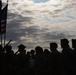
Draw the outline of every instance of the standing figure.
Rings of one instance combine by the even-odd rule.
[[[64,75],[73,75],[72,62],[72,49],[70,47],[68,39],[64,38],[60,40],[61,44],[62,52],[62,61],[63,71]]]
[[[17,73],[19,75],[27,75],[27,62],[26,55],[26,51],[25,48],[27,47],[22,44],[21,43],[18,47],[18,52],[20,52],[16,55],[17,57],[16,63]]]
[[[60,54],[57,49],[58,46],[57,43],[53,42],[51,43],[50,44],[50,49],[51,53],[50,62],[51,65],[50,66],[51,72],[50,70],[51,75],[61,75],[61,62],[60,64],[61,61]]]

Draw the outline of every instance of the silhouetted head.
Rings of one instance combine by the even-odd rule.
[[[0,50],[4,49],[3,48],[1,44],[0,46]]]
[[[10,53],[12,50],[12,46],[10,45],[8,45],[4,48],[6,49],[6,53]]]
[[[65,39],[61,39],[61,47],[64,48],[69,48],[69,43],[68,39],[64,38]]]
[[[18,46],[19,52],[23,52],[25,49],[27,47],[22,44],[21,44]]]
[[[0,46],[0,52],[4,51],[3,50],[3,48],[1,44]]]
[[[12,48],[12,46],[10,45],[8,45],[4,48],[9,49],[11,50]]]
[[[34,55],[35,51],[33,50],[31,50],[30,54],[31,52],[31,55]]]
[[[72,48],[76,49],[76,39],[72,39],[71,42],[72,40]]]
[[[57,43],[53,42],[54,43],[50,43],[50,50],[52,51],[56,51],[58,46]]]
[[[39,54],[43,53],[43,48],[39,46],[38,46],[35,48],[36,54]]]
[[[50,51],[48,49],[44,49],[44,54],[50,54]]]
[[[27,51],[27,56],[30,56],[30,51]]]

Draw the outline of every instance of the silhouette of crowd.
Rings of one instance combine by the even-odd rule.
[[[18,47],[18,50],[15,54],[13,50],[12,51],[12,47],[11,45],[7,45],[3,48],[1,44],[0,47],[0,74],[3,75],[7,75],[5,74],[10,75],[76,75],[76,39],[73,39],[71,40],[72,44],[72,48],[70,48],[68,39],[65,38],[61,39],[60,38],[60,43],[62,50],[61,54],[57,49],[58,47],[57,43],[54,42],[50,43],[49,50],[47,49],[42,50],[44,49],[40,46],[36,46],[34,50],[26,51],[25,48],[27,47],[22,44],[21,43]]]

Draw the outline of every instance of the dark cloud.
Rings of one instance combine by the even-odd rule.
[[[55,11],[54,9],[54,14],[64,11],[61,9],[56,9]]]
[[[23,22],[27,23],[31,23],[32,21],[30,20],[33,20],[33,17],[26,17],[22,16],[22,13],[21,15],[17,13],[12,13],[8,12],[8,20],[12,19],[12,21],[17,23],[17,22],[21,24]],[[10,23],[12,23],[11,20]]]
[[[46,33],[44,36],[44,38],[53,40],[57,40],[63,38],[64,38],[67,37],[65,38],[72,37],[74,36],[71,34],[67,34],[69,33],[65,34],[67,33],[63,31],[64,32],[52,31],[54,32]]]
[[[19,3],[12,3],[13,6],[15,6]]]
[[[33,11],[27,10],[23,11],[29,14],[33,14]]]
[[[19,39],[19,37],[23,36],[24,34],[28,29],[27,27],[24,29],[21,28],[22,23],[25,22],[26,25],[31,24],[33,19],[32,17],[25,17],[21,15],[14,13],[9,12],[8,17],[7,31],[7,38],[10,39],[14,39],[15,41]]]
[[[28,27],[25,26],[25,28],[21,29],[20,28],[18,25],[13,27],[13,24],[11,30],[10,27],[8,31],[7,29],[7,40],[13,39],[11,40],[15,41],[15,43],[11,45],[15,45],[14,46],[19,44],[22,43],[26,45],[26,46],[30,48],[31,46],[33,49],[34,44],[37,44],[35,43],[34,42],[34,40],[31,44],[30,39],[31,38],[33,38],[33,40],[38,36],[37,34],[39,30],[39,28],[37,27],[32,26]],[[25,37],[25,40],[22,40],[21,37]],[[27,40],[29,42],[26,43]],[[15,29],[15,27],[16,27],[16,28]],[[28,40],[27,39],[28,37]],[[37,40],[36,39],[36,41],[37,41]]]

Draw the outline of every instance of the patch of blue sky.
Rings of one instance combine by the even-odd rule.
[[[69,15],[65,16],[68,17],[70,19],[76,19],[74,16]]]
[[[49,19],[46,21],[50,24],[54,24],[61,23],[70,22],[72,20],[68,20],[58,19]]]
[[[63,4],[58,4],[60,3],[56,4],[50,4],[55,7],[59,7]]]
[[[68,9],[65,13],[65,16],[70,19],[74,19],[72,20],[76,19],[76,18],[73,14],[72,12],[74,11],[71,9],[69,11]]]
[[[50,21],[55,23],[60,22],[67,22],[71,20],[67,18],[68,19],[63,18],[65,19],[53,18],[48,19],[50,18],[45,18],[45,21],[46,19],[49,23]]]
[[[32,0],[36,3],[40,3],[43,2],[43,3],[48,1],[50,0]]]
[[[60,20],[60,22],[70,22],[72,20],[69,19],[67,20]]]
[[[73,20],[66,18],[68,19],[63,18],[65,19],[50,19],[50,23],[54,23],[52,24],[58,23],[62,23],[71,22]]]
[[[45,20],[50,21],[50,19],[49,18],[45,18]]]

